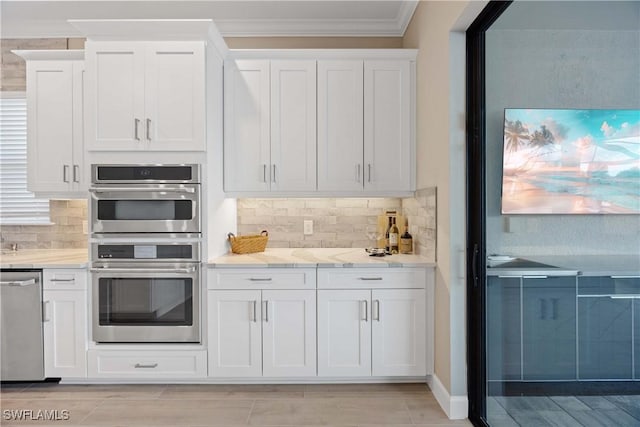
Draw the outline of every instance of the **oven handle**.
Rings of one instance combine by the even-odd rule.
[[[93,187],[88,190],[93,193],[99,193],[122,192],[163,192],[186,193],[190,193],[192,194],[196,192],[195,188],[184,187],[171,188],[159,187],[153,188],[131,187],[121,187],[101,188],[97,188]]]
[[[186,273],[188,274],[196,272],[196,267],[180,268],[135,268],[137,267],[124,268],[100,267],[98,268],[91,268],[89,272],[102,272],[125,273],[152,273],[156,272],[167,273]]]

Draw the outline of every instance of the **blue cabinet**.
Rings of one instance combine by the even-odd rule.
[[[487,375],[489,381],[520,380],[521,376],[521,285],[521,277],[487,277]]]
[[[522,278],[523,354],[523,380],[573,380],[577,379],[576,362],[576,276],[560,277],[526,277]]]
[[[565,277],[489,276],[487,282],[487,375],[489,381],[518,381],[575,380],[577,376],[576,371],[576,276]]]
[[[578,279],[578,371],[579,379],[588,380],[594,379],[603,380],[613,379],[620,380],[629,380],[634,378],[634,344],[636,354],[638,351],[638,326],[637,319],[634,333],[634,313],[634,305],[637,301],[634,297],[640,294],[640,278],[603,276],[595,277],[583,276]],[[636,378],[638,378],[637,369],[638,365],[636,355]]]

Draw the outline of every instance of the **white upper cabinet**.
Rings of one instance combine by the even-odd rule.
[[[318,61],[318,191],[358,191],[363,189],[364,157],[363,140],[363,61],[354,60]]]
[[[293,52],[275,51],[251,51],[233,52],[233,58],[225,63],[225,191],[241,196],[254,195],[298,196],[395,195],[409,194],[415,190],[415,121],[414,70],[415,50],[378,51],[374,50],[310,50]]]
[[[143,150],[166,151],[197,151],[205,149],[205,73],[204,42],[133,42],[87,41],[86,46],[86,106],[86,139],[89,150],[98,151],[120,151]]]
[[[316,62],[308,60],[282,60],[280,61],[271,61],[271,160],[272,164],[271,179],[271,189],[277,191],[314,191],[316,187]]]
[[[270,151],[270,63],[265,60],[238,60],[225,63],[224,79],[224,186],[226,191],[268,191],[270,187],[271,156]]]
[[[364,66],[364,150],[365,176],[364,185],[365,189],[379,191],[412,190],[412,176],[414,168],[410,162],[415,161],[412,157],[412,90],[410,65],[409,61],[381,60],[379,61],[365,61]]]
[[[225,87],[224,187],[227,192],[316,191],[316,74],[315,61],[302,61],[236,60],[225,63]]]
[[[15,51],[19,55],[27,60],[27,155],[28,159],[27,178],[27,189],[41,196],[63,196],[86,191],[83,138],[83,80],[84,64],[82,51]]]

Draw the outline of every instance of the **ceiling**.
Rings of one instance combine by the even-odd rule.
[[[17,0],[1,0],[0,4],[1,20],[0,35],[4,38],[82,37],[78,30],[67,23],[67,19],[213,19],[224,37],[258,36],[402,36],[419,2],[415,0],[218,0],[212,1],[160,0],[125,1],[121,0],[47,1]]]

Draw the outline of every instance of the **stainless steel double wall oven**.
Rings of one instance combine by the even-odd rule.
[[[200,342],[200,294],[201,270],[200,259],[201,237],[201,186],[199,165],[93,165],[90,209],[91,223],[92,321],[92,339],[97,342]]]

